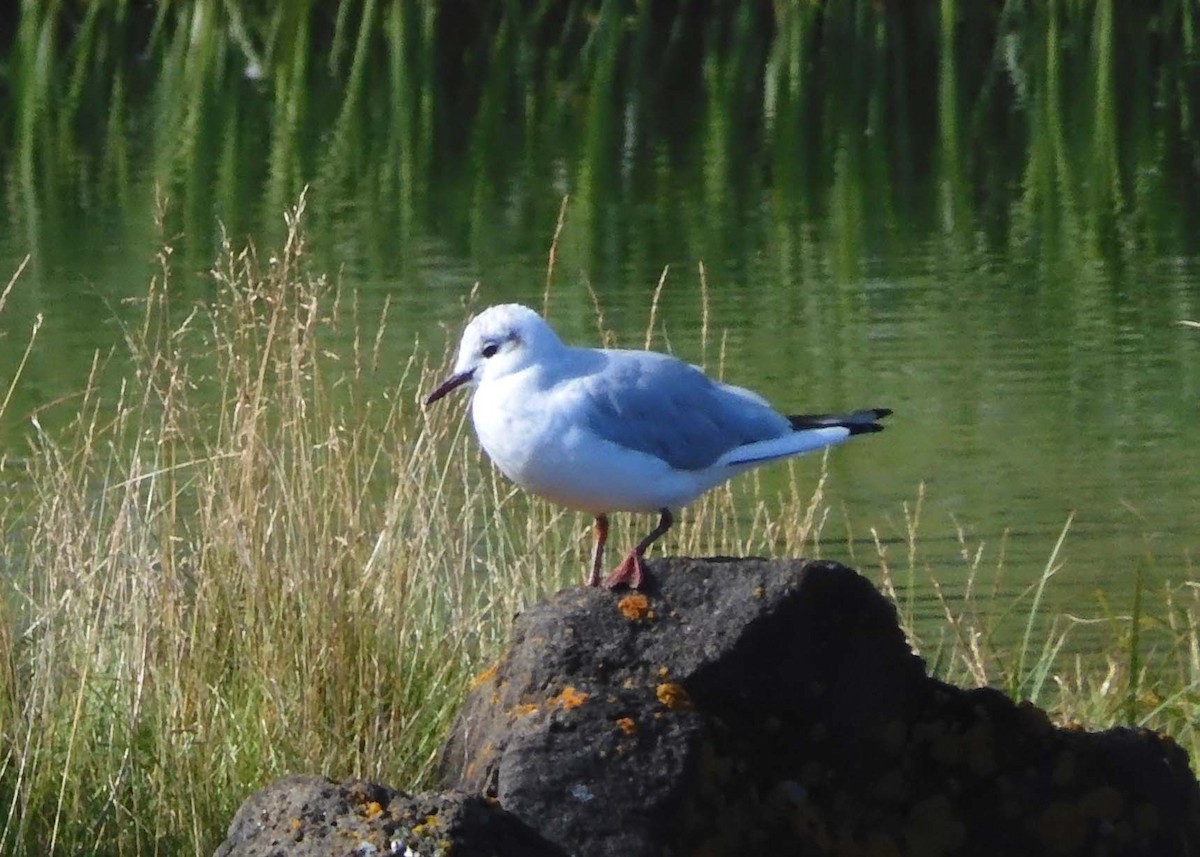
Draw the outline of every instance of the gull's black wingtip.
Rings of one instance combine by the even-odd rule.
[[[886,427],[876,422],[890,416],[893,412],[891,408],[874,408],[852,415],[852,419],[844,423],[845,427],[849,428],[851,437],[858,434],[880,432]],[[853,418],[861,415],[870,417],[869,419],[859,422]]]
[[[889,408],[872,408],[846,414],[791,415],[788,418],[794,430],[801,430],[818,428],[841,427],[848,429],[851,436],[859,434],[878,432],[886,428],[877,422],[889,416],[894,412]]]

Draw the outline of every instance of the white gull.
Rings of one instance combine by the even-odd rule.
[[[608,528],[607,512],[659,512],[660,522],[604,581],[606,586],[641,586],[644,576],[643,556],[650,545],[672,526],[673,512],[725,481],[756,466],[835,444],[855,435],[883,430],[877,421],[892,412],[882,407],[842,414],[782,415],[757,393],[710,379],[698,368],[665,354],[648,351],[567,347],[538,313],[519,304],[491,306],[473,319],[464,330],[453,374],[427,397],[427,406],[463,384],[475,387],[470,411],[479,441],[495,465],[518,486],[561,505],[595,516],[595,545],[588,585],[598,586]]]

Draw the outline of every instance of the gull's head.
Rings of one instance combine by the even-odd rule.
[[[563,347],[560,340],[541,316],[527,307],[515,303],[489,307],[475,317],[465,328],[452,375],[426,398],[426,405],[431,404],[458,387],[465,385],[473,386],[520,371],[541,361]]]

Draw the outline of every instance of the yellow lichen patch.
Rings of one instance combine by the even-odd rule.
[[[616,720],[616,726],[627,735],[634,735],[637,731],[637,726],[634,720],[629,717],[623,717]]]
[[[656,696],[662,704],[671,709],[686,709],[691,707],[691,700],[685,689],[678,683],[660,683],[656,688]]]
[[[755,587],[753,591],[753,597],[760,599],[765,598],[765,588],[760,585]]]
[[[630,622],[646,618],[650,615],[649,600],[644,594],[637,592],[628,595],[619,600],[617,604],[619,610]]]
[[[373,819],[381,815],[384,811],[382,805],[376,801],[367,801],[361,808],[361,813],[364,818],[369,819]]]
[[[491,680],[496,676],[497,670],[497,664],[492,664],[473,679],[470,685],[470,689],[473,690],[480,685]]]
[[[658,669],[657,673],[660,678],[665,679],[669,676],[669,668],[666,666],[662,666]]]
[[[510,716],[515,719],[526,716],[537,711],[539,707],[536,703],[526,703],[524,704],[519,704],[510,709]]]
[[[299,818],[292,818],[289,824],[290,828],[294,831],[298,831],[303,825],[303,821]]]
[[[412,828],[412,833],[417,836],[422,836],[431,835],[432,830],[438,827],[440,822],[436,815],[427,815],[424,821]]]
[[[588,699],[589,694],[579,691],[574,686],[567,686],[558,694],[549,698],[547,703],[553,706],[559,706],[565,710],[570,710],[580,706]]]

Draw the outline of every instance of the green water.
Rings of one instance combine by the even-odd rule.
[[[5,52],[0,187],[0,284],[31,256],[0,317],[0,395],[40,316],[41,330],[0,432],[0,449],[17,470],[34,418],[48,427],[65,421],[96,353],[120,348],[122,320],[134,317],[164,240],[172,243],[177,307],[212,294],[208,274],[222,231],[269,249],[283,234],[283,214],[308,184],[308,235],[318,265],[358,298],[364,320],[390,305],[389,350],[399,362],[416,341],[439,357],[453,342],[475,283],[481,304],[515,300],[543,306],[549,246],[564,211],[549,294],[550,317],[568,341],[597,342],[593,293],[620,345],[642,344],[652,296],[665,272],[654,343],[760,391],[789,412],[887,405],[896,411],[887,431],[832,453],[821,554],[875,568],[874,529],[896,569],[907,567],[906,516],[923,484],[916,601],[930,622],[941,613],[925,581],[931,570],[955,597],[981,544],[981,586],[1015,594],[1041,573],[1069,516],[1074,516],[1047,599],[1053,609],[1083,616],[1128,611],[1136,569],[1156,588],[1192,578],[1200,549],[1199,332],[1177,322],[1200,317],[1200,67],[1187,3],[1136,16],[1116,3],[933,5],[904,18],[893,4],[847,4],[840,14],[808,2],[765,10],[715,4],[707,16],[569,3],[565,19],[493,9],[469,26],[435,4],[355,5],[346,19],[284,14],[271,26],[186,16],[139,23],[133,13],[72,27],[29,13]],[[819,462],[806,461],[797,477],[815,481]],[[332,45],[312,32],[340,25]]]

